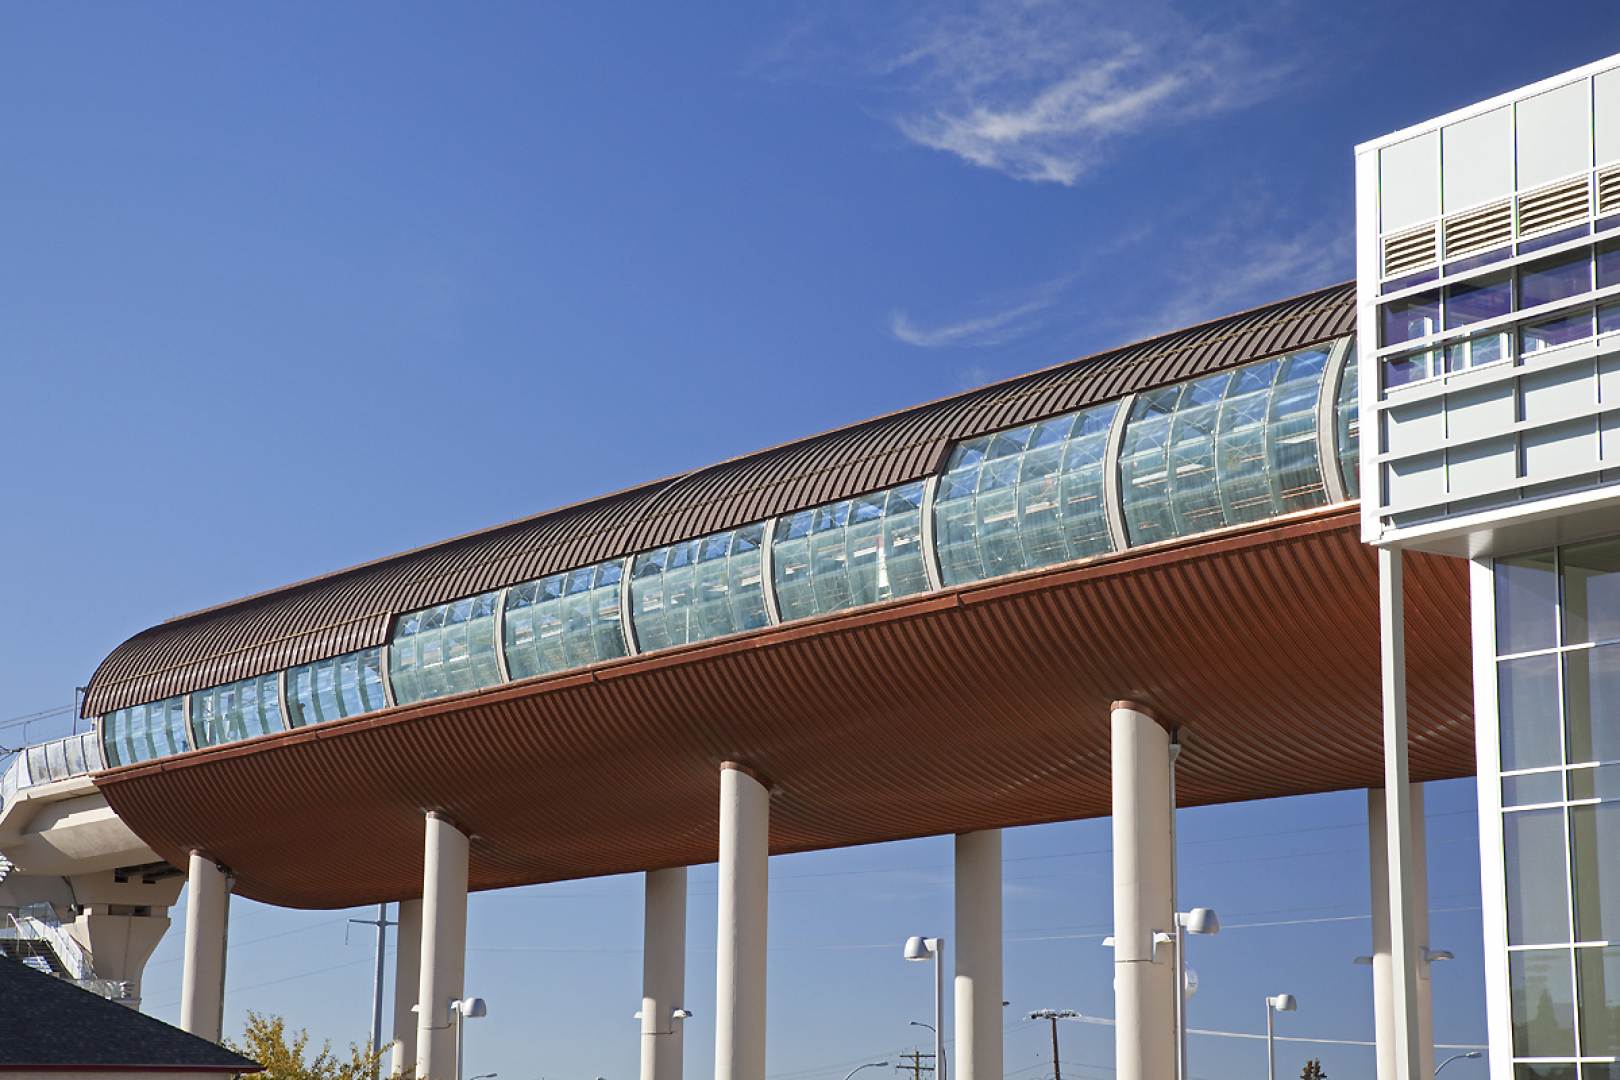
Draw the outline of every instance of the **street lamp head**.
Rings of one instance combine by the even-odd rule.
[[[693,1016],[692,1012],[685,1008],[675,1008],[671,1014],[672,1021],[683,1021]]]
[[[1220,922],[1218,916],[1214,910],[1202,907],[1196,907],[1187,912],[1185,926],[1189,933],[1197,935],[1211,935],[1218,934],[1220,930]]]
[[[485,1000],[479,997],[467,997],[452,1002],[452,1008],[459,1011],[464,1018],[482,1018],[487,1016],[487,1006]]]
[[[904,958],[908,961],[923,961],[932,959],[937,952],[940,939],[917,936],[912,936],[907,939],[904,948]]]
[[[1456,955],[1450,950],[1443,949],[1439,950],[1430,950],[1425,947],[1424,954],[1424,958],[1431,963],[1454,960]]]
[[[1294,995],[1285,993],[1267,997],[1267,1003],[1269,1007],[1278,1012],[1297,1010],[1297,1000]]]

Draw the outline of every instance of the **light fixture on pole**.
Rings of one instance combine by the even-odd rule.
[[[1479,1050],[1474,1050],[1456,1054],[1447,1058],[1438,1065],[1434,1075],[1438,1078],[1440,1071],[1453,1061],[1461,1059],[1477,1059],[1483,1056],[1483,1052]]]
[[[1038,1009],[1027,1014],[1030,1020],[1049,1020],[1051,1027],[1051,1034],[1054,1075],[1054,1080],[1061,1080],[1061,1071],[1057,1025],[1058,1019],[1078,1019],[1081,1015],[1075,1010]]]
[[[455,1051],[456,1057],[455,1080],[462,1080],[463,1062],[463,1034],[462,1030],[465,1019],[486,1017],[487,1007],[485,1000],[479,997],[466,997],[451,1000],[449,1006],[455,1025]]]
[[[1274,1038],[1273,1017],[1274,1012],[1293,1011],[1297,1010],[1297,1000],[1294,995],[1285,993],[1266,997],[1266,1035],[1268,1058],[1268,1080],[1275,1080]]]
[[[1187,1080],[1186,1003],[1189,992],[1188,974],[1185,962],[1185,934],[1214,935],[1219,933],[1220,923],[1217,913],[1210,908],[1196,907],[1187,912],[1177,912],[1175,916],[1174,957],[1176,992],[1174,1004],[1174,1019],[1177,1037],[1177,1080]],[[1196,988],[1196,976],[1191,985]]]
[[[881,1061],[871,1062],[859,1065],[847,1073],[843,1080],[850,1080],[857,1073],[865,1069],[874,1068],[889,1067],[890,1061]]]
[[[903,955],[907,961],[921,962],[932,959],[935,967],[934,1042],[936,1076],[937,1080],[946,1080],[946,1067],[943,1038],[943,972],[945,941],[939,937],[911,936],[905,943]]]

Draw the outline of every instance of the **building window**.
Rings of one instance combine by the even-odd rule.
[[[1620,540],[1609,540],[1494,561],[1496,655],[1509,994],[1515,1058],[1541,1059],[1515,1063],[1515,1076],[1555,1076],[1608,1077],[1612,1066],[1601,1062],[1620,1053],[1620,950],[1609,943],[1620,939]]]
[[[764,524],[757,524],[676,544],[637,556],[632,563],[631,599],[633,624],[638,646],[645,652],[763,627],[767,622],[762,585],[763,561],[760,547],[763,537]]]
[[[441,604],[404,615],[397,619],[389,647],[389,673],[396,704],[406,704],[495,685],[501,681],[496,638],[496,609],[499,592],[493,591],[476,596]]]
[[[1050,420],[958,443],[939,482],[935,505],[935,529],[942,579],[945,585],[961,584],[1112,551],[1104,496],[1106,444],[1119,403],[1112,402]]]
[[[1342,481],[1348,498],[1359,498],[1360,460],[1359,437],[1359,367],[1358,358],[1353,348],[1343,368],[1335,408],[1336,444]]]
[[[385,707],[380,648],[371,648],[291,668],[287,674],[287,710],[290,727],[299,727],[372,712]]]
[[[190,704],[191,728],[195,745],[200,747],[232,742],[283,729],[277,674],[268,674],[192,693]]]
[[[615,560],[517,585],[508,590],[503,619],[503,638],[510,678],[523,679],[625,656],[626,650],[620,614],[620,588],[623,562]]]
[[[107,714],[101,718],[101,733],[106,766],[115,767],[184,752],[188,749],[185,728],[184,698],[178,697],[137,705]]]
[[[772,579],[781,618],[786,621],[918,593],[929,588],[923,557],[921,519],[923,484],[913,483],[785,516],[777,521],[772,536]]]

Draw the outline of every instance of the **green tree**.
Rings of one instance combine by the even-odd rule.
[[[260,1080],[370,1080],[384,1052],[351,1044],[346,1058],[333,1053],[330,1041],[325,1042],[311,1060],[306,1061],[310,1038],[306,1029],[289,1036],[284,1019],[278,1016],[267,1016],[249,1011],[241,1043],[226,1039],[225,1045],[230,1049],[263,1065],[266,1070],[259,1075]]]
[[[1301,1073],[1301,1080],[1326,1080],[1326,1074],[1323,1070],[1319,1059],[1312,1058],[1307,1061]]]

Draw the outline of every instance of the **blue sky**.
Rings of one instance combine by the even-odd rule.
[[[1524,32],[1524,4],[1106,4],[1078,1],[979,6],[374,4],[231,7],[113,4],[10,6],[1,17],[0,346],[6,460],[0,554],[15,617],[0,622],[1,719],[60,707],[119,640],[167,616],[686,468],[1350,276],[1352,144],[1620,49],[1613,5],[1544,3],[1537,33]],[[1370,1038],[1366,972],[1348,961],[1367,948],[1364,804],[1352,794],[1194,811],[1183,817],[1185,895],[1220,908],[1231,930],[1197,946],[1196,1024],[1257,1032],[1265,993],[1295,991],[1303,1007],[1284,1023],[1307,1035]],[[929,1008],[927,980],[897,956],[905,934],[949,929],[948,840],[782,858],[773,864],[770,1074],[783,1080],[842,1076],[840,1063],[909,1046]],[[469,1046],[469,1072],[499,1070],[504,1080],[634,1073],[640,883],[616,878],[475,897],[468,986],[492,1001]],[[1107,822],[1019,830],[1007,837],[1008,1069],[1042,1075],[1045,1031],[1015,1018],[1044,1005],[1109,1016]],[[285,912],[239,903],[234,911],[228,1025],[252,1006],[341,1041],[364,1037],[369,998],[368,947],[345,943],[342,914]],[[1470,783],[1431,792],[1435,943],[1459,953],[1437,976],[1437,1029],[1447,1042],[1482,1039],[1477,873]],[[712,1057],[713,869],[693,871],[687,1068],[701,1076]],[[1259,1068],[1255,1043],[1210,1039],[1194,1042],[1195,1075],[1220,1078]],[[1065,1029],[1066,1073],[1102,1076],[1112,1056],[1105,1026]],[[178,934],[155,957],[146,993],[159,1016],[176,1015]],[[1371,1075],[1364,1050],[1324,1047],[1331,1076]],[[0,732],[8,742],[53,734],[53,719]]]

